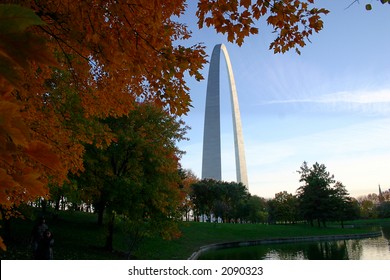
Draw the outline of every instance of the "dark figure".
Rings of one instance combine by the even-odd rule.
[[[48,229],[48,227],[46,223],[45,222],[45,218],[43,217],[41,217],[36,224],[33,229],[31,236],[32,251],[34,259],[37,259],[37,255],[38,247],[40,243],[44,236],[44,234]]]
[[[52,233],[48,230],[46,230],[43,235],[43,237],[38,244],[36,255],[36,259],[45,260],[52,260],[53,258],[53,251],[52,247],[54,243],[54,239]]]

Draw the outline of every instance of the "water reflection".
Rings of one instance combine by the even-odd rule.
[[[390,226],[381,227],[382,232],[382,236],[374,238],[348,240],[334,241],[308,242],[285,244],[274,244],[235,248],[224,249],[209,251],[201,255],[199,259],[227,259],[232,260],[237,259],[244,259],[248,260],[252,259],[285,260],[373,260],[390,260]]]

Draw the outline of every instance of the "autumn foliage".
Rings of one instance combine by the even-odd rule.
[[[299,47],[304,47],[309,38],[312,34],[321,30],[323,26],[323,22],[320,16],[328,14],[327,9],[313,7],[314,0],[307,0],[303,1],[295,0],[275,0],[271,1],[267,0],[259,0],[255,1],[247,0],[234,1],[226,0],[211,1],[207,0],[199,0],[197,16],[200,18],[198,22],[199,27],[208,26],[214,26],[216,31],[227,35],[230,42],[234,42],[240,45],[244,42],[244,38],[252,34],[258,34],[258,28],[256,24],[258,20],[265,17],[267,24],[271,26],[276,37],[269,47],[276,53],[285,52],[293,48],[300,54]]]
[[[48,196],[48,182],[60,186],[67,178],[69,173],[77,174],[84,171],[83,158],[86,144],[101,147],[108,146],[116,136],[102,119],[127,117],[140,102],[148,102],[176,116],[186,114],[190,108],[191,100],[185,77],[191,76],[198,80],[203,78],[200,71],[206,62],[206,55],[202,43],[191,46],[184,45],[191,35],[186,25],[177,21],[187,8],[184,0],[72,0],[62,1],[4,0],[0,6],[0,195],[1,215],[7,215],[21,203]],[[312,34],[322,29],[323,24],[321,18],[328,11],[313,7],[314,0],[256,1],[198,0],[198,27],[214,26],[217,32],[226,33],[229,41],[241,45],[247,36],[258,33],[256,23],[263,18],[274,30],[276,37],[270,46],[275,52],[284,52],[292,48],[303,47]]]
[[[8,209],[18,201],[24,201],[48,194],[45,187],[48,178],[60,182],[65,179],[67,173],[83,170],[82,156],[84,143],[108,144],[113,137],[108,128],[96,121],[109,116],[119,117],[127,114],[133,109],[135,100],[154,101],[158,106],[168,107],[171,112],[178,115],[187,112],[190,102],[187,86],[184,81],[185,72],[200,78],[199,70],[205,61],[203,47],[195,46],[187,48],[179,45],[173,46],[172,41],[187,38],[189,34],[185,27],[170,20],[173,15],[178,15],[184,10],[183,1],[138,1],[131,3],[123,1],[16,1],[29,9],[11,5],[2,6],[1,60],[2,64],[1,111],[1,154],[2,206]]]
[[[34,63],[55,64],[54,58],[47,52],[42,39],[26,30],[30,25],[40,25],[44,23],[33,13],[29,9],[13,6],[8,6],[0,10],[0,28],[1,32],[0,45],[0,63],[1,68],[0,85],[0,180],[1,190],[0,203],[2,210],[2,215],[8,215],[4,210],[37,197],[46,195],[47,176],[51,175],[64,179],[67,173],[61,170],[60,159],[47,143],[35,135],[34,131],[29,124],[29,108],[35,104],[29,104],[16,94],[23,86],[20,82],[22,76],[32,74],[28,71]]]

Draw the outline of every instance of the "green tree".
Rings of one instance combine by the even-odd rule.
[[[269,199],[267,200],[267,204],[268,222],[269,224],[273,224],[277,223],[277,213],[276,209],[277,209],[275,200],[273,199]]]
[[[248,214],[246,219],[250,222],[253,223],[265,223],[268,221],[267,204],[266,200],[263,198],[256,195],[251,195],[248,200],[246,206],[247,204],[247,212]]]
[[[381,218],[390,218],[390,201],[386,201],[382,203],[377,207],[378,216]]]
[[[80,175],[79,184],[81,190],[89,191],[94,200],[96,207],[102,212],[107,211],[108,231],[105,248],[112,249],[114,222],[119,217],[128,224],[129,238],[140,240],[147,235],[158,233],[165,238],[170,238],[179,234],[175,220],[178,216],[178,211],[181,203],[179,185],[180,185],[179,166],[178,161],[182,152],[177,148],[176,142],[184,139],[185,128],[182,122],[155,105],[147,103],[140,103],[128,116],[117,118],[109,118],[104,121],[115,135],[115,139],[108,147],[98,148],[94,145],[88,145],[86,149],[85,162],[85,172]],[[138,242],[129,242],[129,244],[135,244]]]
[[[331,185],[335,182],[334,175],[331,175],[326,169],[325,165],[316,163],[310,168],[308,166],[305,161],[297,172],[301,175],[300,181],[304,184],[298,188],[297,193],[300,205],[300,210],[304,219],[306,219],[312,226],[315,219],[320,227],[321,221],[325,227],[327,221],[332,217],[332,207],[330,199],[332,194]]]
[[[249,193],[246,187],[242,183],[219,181],[212,179],[203,179],[192,185],[191,199],[194,205],[194,211],[196,216],[205,215],[209,217],[213,216],[222,218],[225,222],[242,220],[245,215],[244,205],[249,197]]]
[[[295,196],[285,191],[276,194],[271,204],[273,208],[273,219],[277,222],[291,223],[295,223],[298,217],[298,200]]]
[[[344,221],[357,218],[359,214],[358,211],[357,205],[354,199],[350,197],[348,192],[345,186],[340,182],[336,182],[332,189],[332,194],[330,197],[330,203],[332,206],[331,212],[332,210],[331,217],[332,219],[341,222],[342,227],[344,227]]]
[[[366,219],[377,218],[378,214],[376,205],[380,204],[379,203],[379,198],[377,194],[373,193],[371,194],[370,194],[358,197],[357,200],[359,204],[360,210],[360,214],[361,218]]]
[[[341,182],[336,182],[333,175],[328,172],[325,165],[316,163],[310,168],[308,166],[305,161],[298,172],[301,176],[300,182],[305,183],[297,190],[299,203],[299,207],[303,217],[313,225],[313,221],[317,220],[319,227],[322,223],[325,228],[326,222],[331,220],[343,222],[347,219],[356,218],[358,214],[356,207],[356,202],[350,197],[346,188]]]
[[[213,206],[215,202],[215,190],[217,183],[217,181],[213,179],[203,179],[191,185],[191,193],[190,195],[192,203],[193,203],[195,219],[198,220],[198,217],[204,215],[211,217]],[[214,187],[214,192],[213,190]]]
[[[248,216],[246,204],[250,195],[246,186],[241,183],[233,182],[222,182],[221,186],[221,190],[220,199],[226,206],[226,211],[225,215],[220,217],[225,217],[224,221],[242,222]]]

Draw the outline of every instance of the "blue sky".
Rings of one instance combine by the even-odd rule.
[[[286,54],[275,54],[267,49],[274,36],[267,25],[260,25],[260,34],[247,39],[241,47],[227,42],[224,36],[218,34],[212,29],[197,29],[195,13],[196,1],[189,1],[189,13],[180,19],[188,24],[194,36],[189,43],[203,42],[209,55],[216,44],[223,43],[228,49],[235,77],[242,120],[250,193],[271,199],[276,193],[284,190],[294,194],[300,185],[297,171],[305,160],[310,166],[316,162],[325,164],[329,172],[345,185],[350,194],[355,197],[378,191],[378,183],[383,190],[390,188],[390,23],[390,5],[383,5],[372,0],[373,10],[369,12],[364,9],[365,1],[345,9],[353,0],[322,0],[316,5],[327,8],[331,11],[324,19],[324,30],[310,38],[312,42],[302,49],[302,54],[298,55],[293,51]],[[198,82],[188,78],[193,107],[184,120],[192,129],[188,132],[189,141],[179,143],[179,148],[186,152],[181,161],[183,168],[190,169],[200,178],[201,172],[203,128],[208,68],[207,64],[203,70],[205,80]],[[236,181],[230,97],[225,63],[222,55],[221,71],[222,179],[228,181]]]

